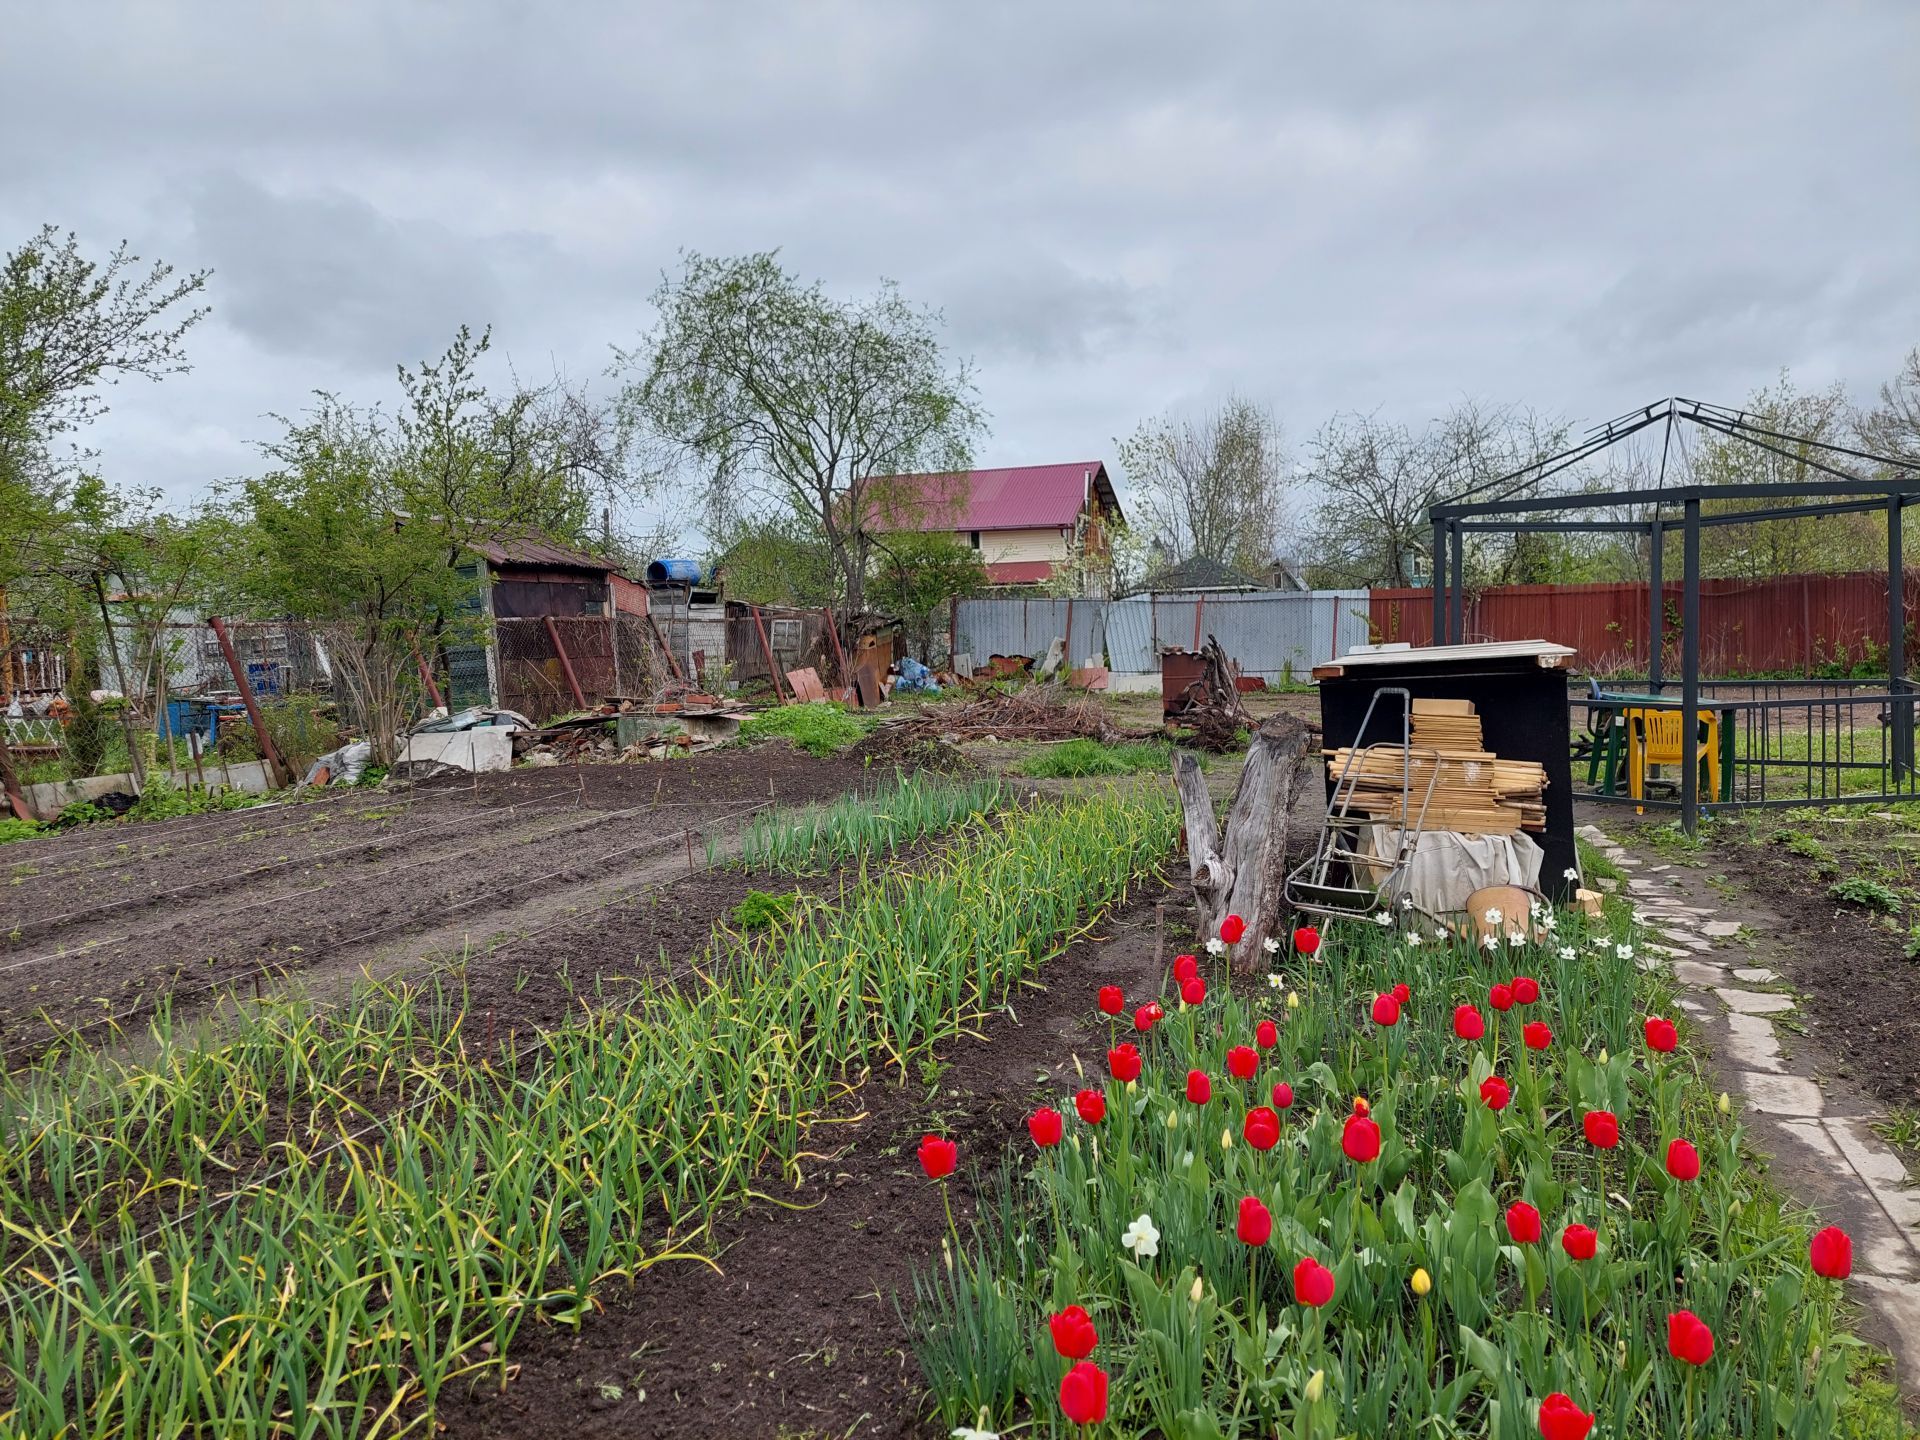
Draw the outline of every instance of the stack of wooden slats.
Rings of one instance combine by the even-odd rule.
[[[1485,749],[1480,720],[1469,700],[1416,699],[1413,703],[1409,809],[1417,820],[1431,780],[1433,789],[1425,810],[1425,829],[1500,835],[1544,830],[1546,773],[1538,763],[1500,758]],[[1325,752],[1331,778],[1338,780],[1352,763],[1356,781],[1349,808],[1387,823],[1402,824],[1402,787],[1409,774],[1408,758],[1398,744],[1369,746],[1363,753],[1345,747]]]

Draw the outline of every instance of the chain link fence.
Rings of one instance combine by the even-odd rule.
[[[539,722],[620,697],[651,702],[671,679],[647,618],[622,614],[605,616],[499,619],[494,625],[498,704]]]

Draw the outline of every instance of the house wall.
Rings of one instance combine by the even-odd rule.
[[[980,557],[984,564],[1035,561],[1063,562],[1068,556],[1066,535],[1057,527],[981,531]],[[970,532],[955,532],[962,545],[970,542]]]

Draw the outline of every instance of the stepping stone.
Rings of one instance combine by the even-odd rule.
[[[1827,1120],[1826,1128],[1850,1166],[1873,1193],[1877,1201],[1895,1223],[1909,1229],[1920,1228],[1920,1193],[1906,1188],[1908,1178],[1898,1157],[1875,1136],[1862,1119],[1849,1117]]]
[[[1730,1010],[1753,1015],[1779,1014],[1794,1008],[1794,997],[1772,992],[1763,992],[1723,987],[1715,992]]]
[[[1700,988],[1718,987],[1727,981],[1727,973],[1722,967],[1684,959],[1674,965],[1675,976],[1683,983]]]
[[[1656,882],[1630,878],[1627,883],[1630,891],[1636,894],[1642,894],[1654,892],[1657,888]]]
[[[1660,968],[1663,962],[1658,958],[1647,956],[1636,956],[1634,963],[1638,969],[1644,972],[1651,972]],[[1657,949],[1660,947],[1647,947]]]
[[[1690,1013],[1704,1015],[1708,1013],[1708,1007],[1697,1001],[1681,997],[1676,1003],[1682,1009]]]
[[[1620,881],[1609,877],[1600,877],[1595,882],[1601,890],[1609,894],[1614,894],[1618,893]]]
[[[1657,874],[1665,873],[1672,868],[1670,864],[1664,864],[1657,866],[1651,867],[1650,873]]]
[[[1732,973],[1737,980],[1753,984],[1772,984],[1779,980],[1777,973],[1768,967],[1735,967]]]
[[[1823,1098],[1815,1082],[1797,1076],[1769,1074],[1749,1071],[1740,1073],[1738,1080],[1740,1089],[1752,1107],[1765,1113],[1784,1116],[1811,1117],[1820,1115],[1825,1107]]]
[[[1736,1013],[1728,1015],[1729,1034],[1725,1047],[1727,1057],[1745,1068],[1779,1073],[1784,1071],[1784,1059],[1772,1026],[1764,1017]]]
[[[1705,935],[1711,938],[1729,938],[1738,934],[1743,927],[1740,922],[1717,920],[1709,920],[1700,927]]]
[[[1576,827],[1575,834],[1593,844],[1603,846],[1610,843],[1609,838],[1598,826],[1591,824],[1587,824]]]
[[[1687,957],[1689,952],[1683,949],[1648,941],[1644,947],[1655,954],[1671,959],[1683,959]]]

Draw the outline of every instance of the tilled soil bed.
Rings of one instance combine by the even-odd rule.
[[[1105,1025],[1094,1025],[1093,994],[1102,983],[1119,983],[1132,994],[1160,990],[1154,902],[1166,897],[1167,954],[1191,925],[1191,911],[1156,887],[1046,967],[976,1038],[953,1042],[909,1077],[875,1076],[854,1097],[855,1106],[820,1128],[799,1186],[768,1176],[763,1187],[779,1204],[759,1203],[721,1221],[716,1230],[718,1269],[691,1260],[656,1265],[631,1286],[609,1289],[579,1332],[529,1321],[510,1351],[511,1380],[442,1391],[441,1433],[464,1440],[555,1434],[589,1437],[931,1436],[945,1433],[929,1422],[923,1388],[899,1312],[911,1309],[912,1274],[937,1260],[946,1223],[938,1192],[920,1173],[913,1153],[921,1134],[933,1129],[959,1142],[963,1168],[951,1183],[954,1214],[963,1227],[976,1208],[976,1191],[1006,1154],[1022,1154],[1025,1117],[1042,1094],[1058,1105],[1080,1085],[1073,1057],[1091,1074],[1100,1071],[1109,1039]]]

